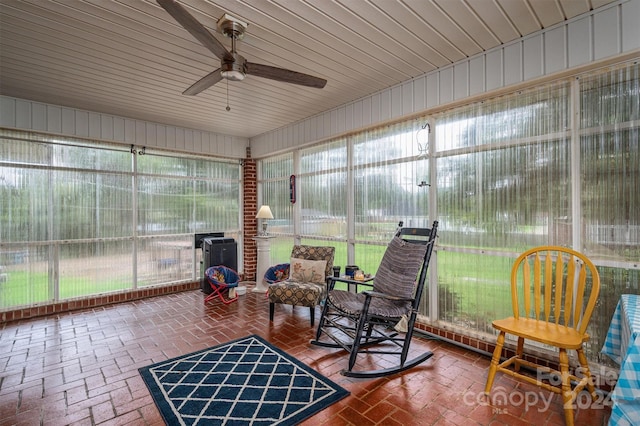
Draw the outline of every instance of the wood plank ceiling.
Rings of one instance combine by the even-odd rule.
[[[196,96],[186,96],[181,93],[197,80],[220,66],[219,60],[196,40],[153,0],[0,0],[0,93],[8,96],[243,137],[252,137],[346,103],[563,21],[613,1],[609,0],[193,0],[178,0],[188,11],[230,49],[230,40],[216,32],[216,22],[225,12],[250,24],[243,39],[236,48],[248,61],[285,68],[328,79],[325,89],[309,88],[251,76],[240,82],[223,80]]]

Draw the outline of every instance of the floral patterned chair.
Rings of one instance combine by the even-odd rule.
[[[265,275],[265,280],[270,283],[267,293],[270,307],[269,316],[273,322],[275,304],[286,304],[294,306],[304,306],[310,308],[310,322],[313,327],[315,319],[315,307],[321,303],[326,296],[327,287],[326,283],[327,278],[331,276],[335,251],[335,247],[296,245],[292,249],[290,263],[278,265],[269,269]],[[283,272],[287,266],[290,271],[286,276]],[[279,273],[280,280],[276,279]]]

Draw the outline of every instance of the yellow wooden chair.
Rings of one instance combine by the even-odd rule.
[[[525,251],[515,260],[511,275],[511,288],[513,317],[493,321],[492,326],[499,331],[484,392],[489,395],[497,371],[499,371],[562,395],[564,406],[566,425],[574,425],[573,405],[579,392],[586,386],[592,397],[596,398],[595,389],[582,344],[590,338],[586,331],[599,294],[600,282],[598,271],[589,259],[577,251],[557,246],[542,246]],[[525,339],[556,347],[559,351],[559,371],[522,359]],[[516,355],[500,363],[506,334],[517,336]],[[569,369],[569,359],[567,350],[576,350],[580,367],[578,374],[572,374]],[[520,373],[520,366],[534,367],[538,374],[534,377]],[[555,383],[541,380],[549,377],[559,377],[562,385],[554,387]],[[571,380],[576,383],[572,390]]]

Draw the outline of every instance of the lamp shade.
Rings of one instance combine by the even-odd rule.
[[[273,219],[274,217],[269,206],[268,205],[264,205],[262,206],[261,206],[256,217],[256,218],[263,219]]]

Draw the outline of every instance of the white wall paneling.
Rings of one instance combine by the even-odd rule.
[[[149,123],[146,125],[145,134],[145,146],[151,146],[151,144],[154,144],[154,146],[158,147],[157,136],[157,126],[153,123]]]
[[[380,92],[380,114],[379,121],[385,121],[389,120],[392,116],[391,111],[392,106],[391,99],[391,93],[394,88],[389,88],[391,89]]]
[[[568,50],[568,59],[569,67],[573,67],[587,63],[593,60],[593,49],[591,43],[591,24],[592,20],[590,16],[569,23],[568,28],[568,43],[571,48]]]
[[[431,73],[426,76],[427,84],[427,108],[435,107],[440,104],[439,87],[439,73]]]
[[[15,125],[16,121],[16,100],[8,98],[6,102],[0,102],[0,126],[7,126],[7,127],[11,125]]]
[[[329,124],[330,132],[327,134],[337,134],[337,129],[338,131],[337,124],[337,118],[338,112],[335,108],[328,113],[329,114]],[[325,117],[326,115],[327,113],[325,113]],[[288,126],[291,127],[293,126]]]
[[[317,140],[317,137],[314,131],[315,127],[313,123],[319,120],[313,120],[308,118],[303,121],[304,125],[304,140]],[[345,121],[347,117],[345,113]]]
[[[362,121],[362,117],[364,113],[363,103],[364,99],[360,99],[352,105],[353,109],[353,128],[359,128],[363,126]],[[322,138],[326,135],[323,132],[321,136],[320,134],[320,138]]]
[[[317,140],[329,138],[363,127],[444,106],[453,101],[459,102],[470,96],[477,96],[482,93],[500,90],[510,86],[562,72],[597,61],[636,52],[640,47],[640,0],[627,0],[583,14],[538,32],[465,59],[365,97],[352,103],[353,109],[348,109],[342,106],[305,120],[324,121],[328,115],[331,119],[330,125],[323,123],[325,131]],[[312,138],[290,140],[283,146],[271,138],[277,131],[273,131],[251,138],[252,153],[257,158],[267,156],[271,153],[294,148],[315,142]]]
[[[311,123],[316,121],[318,120],[312,120],[308,118],[304,120],[304,139],[307,140],[317,140],[317,138],[314,131],[314,127],[316,127]],[[345,117],[345,121],[347,118],[347,114],[343,114]]]
[[[145,122],[139,120],[135,120],[133,123],[134,127],[134,133],[135,131],[134,138],[131,143],[135,143],[133,141],[142,141],[143,145],[146,146],[147,144],[147,135]]]
[[[107,140],[114,140],[114,121],[113,117],[106,115],[101,115],[100,124],[100,133],[103,138]]]
[[[567,68],[567,53],[566,32],[564,26],[560,26],[551,29],[545,32],[544,55],[545,53],[545,74],[552,74]]]
[[[344,125],[344,129],[353,129],[354,127],[354,112],[353,103],[348,103],[350,104],[345,105],[345,109],[344,114],[345,118]]]
[[[113,120],[113,141],[117,141],[124,142],[125,140],[125,121],[123,118],[119,117],[114,117]]]
[[[543,76],[545,67],[544,64],[543,48],[544,44],[544,39],[542,34],[538,34],[534,36],[525,38],[523,41],[523,53],[524,75],[524,79],[525,81]]]
[[[60,108],[49,106],[47,109],[47,128],[51,129],[51,132],[56,133],[62,133],[62,112]]]
[[[620,51],[620,43],[621,28],[620,21],[621,19],[620,10],[617,8],[608,8],[594,16],[594,59],[601,59],[609,56],[612,50]],[[640,21],[640,16],[636,15],[635,25],[637,26]]]
[[[26,101],[22,100],[17,100],[15,103],[15,112],[14,116],[15,118],[15,122],[14,126],[9,125],[9,127],[14,127],[30,129],[32,128],[31,119],[31,102]]]
[[[381,96],[378,92],[378,94],[374,94],[371,98],[372,102],[371,115],[371,124],[376,123],[381,121],[380,108]]]
[[[189,152],[196,152],[195,150],[194,135],[192,130],[186,129],[184,131],[184,149]]]
[[[522,47],[522,43],[513,43],[503,48],[504,72],[504,82],[505,86],[519,83],[523,81],[523,70]]]
[[[622,32],[622,46],[621,50],[624,52],[631,51],[635,49],[640,49],[640,25],[638,25],[640,14],[640,1],[637,0],[625,3],[621,6],[622,26],[621,30]]]
[[[101,114],[92,112],[90,112],[88,122],[89,127],[88,128],[88,132],[89,138],[95,139],[99,139],[101,135],[101,124],[100,122]]]
[[[40,131],[45,131],[47,127],[47,109],[46,105],[38,103],[34,103],[32,106],[32,126],[33,130]]]
[[[395,118],[400,117],[403,115],[404,104],[403,99],[403,93],[402,86],[394,86],[391,91],[390,114],[391,118]]]
[[[486,67],[485,76],[486,80],[485,85],[487,91],[497,89],[503,86],[503,61],[502,50],[501,49],[488,52],[486,56],[485,67]]]
[[[332,112],[334,111],[328,111],[322,114],[323,130],[323,137],[327,135],[333,134],[332,133],[331,124],[331,120]],[[292,127],[288,127],[289,129]]]
[[[124,141],[128,144],[136,144],[136,125],[135,120],[129,119],[124,119]],[[184,135],[182,134],[179,140],[184,140]],[[182,129],[177,129],[178,132]]]
[[[453,73],[454,67],[449,67],[439,70],[439,86],[440,102],[444,104],[448,103],[454,100],[454,77]]]
[[[457,64],[453,67],[453,95],[454,99],[461,99],[465,98],[469,96],[469,61],[464,61]]]
[[[87,138],[89,135],[89,114],[87,111],[75,110],[75,125],[76,123],[75,135],[80,137]],[[37,129],[38,130],[47,131],[47,128]],[[38,105],[37,103],[33,105]]]
[[[485,91],[485,62],[484,64],[485,56],[479,56],[469,60],[469,95],[475,95],[481,93]]]
[[[249,140],[241,137],[232,137],[215,133],[183,128],[70,108],[25,100],[0,95],[0,126],[30,131],[35,131],[80,138],[86,138],[110,142],[123,143],[162,149],[168,149],[193,154],[201,154],[244,159]],[[312,138],[318,135],[316,131],[307,133],[306,138]],[[308,126],[317,126],[316,121],[309,121]],[[300,141],[288,141],[287,147]]]
[[[418,111],[426,109],[426,78],[424,75],[413,80],[413,99],[414,103],[413,107],[413,111]],[[363,112],[363,118],[366,113],[367,112]]]

